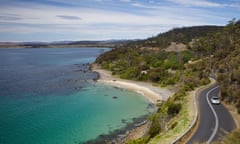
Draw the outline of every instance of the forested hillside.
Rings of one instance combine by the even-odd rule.
[[[150,129],[149,135],[142,139],[130,142],[131,143],[147,143],[152,138],[167,127],[171,129],[177,126],[178,122],[171,121],[174,116],[183,113],[182,108],[186,102],[187,92],[192,90],[197,87],[209,83],[209,76],[215,77],[219,83],[221,88],[221,98],[226,102],[235,106],[240,114],[240,30],[240,22],[234,19],[224,27],[205,26],[175,29],[170,31],[148,39],[139,41],[131,42],[101,55],[96,61],[103,68],[112,71],[112,74],[120,76],[120,78],[135,80],[152,82],[156,85],[167,86],[171,85],[177,93],[167,101],[159,106],[158,112],[151,117],[152,125]],[[166,50],[174,42],[176,44],[180,43],[186,46],[186,49],[181,49],[176,45],[173,50]],[[169,121],[168,125],[159,125],[158,121]]]
[[[183,43],[189,48],[189,43],[193,41],[197,36],[205,36],[211,33],[217,32],[223,29],[223,27],[211,26],[200,26],[198,27],[192,27],[188,28],[176,29],[170,31],[159,35],[155,37],[140,41],[131,42],[119,48],[113,50],[104,54],[97,58],[96,62],[100,64],[105,69],[111,70],[113,74],[117,74],[122,78],[136,80],[153,82],[159,84],[163,86],[170,85],[176,85],[180,81],[192,88],[207,83],[207,75],[202,72],[205,67],[201,67],[202,64],[188,64],[189,61],[197,58],[194,54],[192,50],[187,49],[183,51],[172,51],[168,52],[164,50],[171,42]],[[197,70],[194,68],[197,67]]]
[[[212,73],[216,75],[218,82],[220,82],[221,90],[221,98],[227,102],[231,104],[235,104],[238,109],[239,114],[240,112],[240,21],[233,20],[229,22],[229,24],[225,27],[223,31],[211,34],[205,37],[200,38],[195,41],[191,49],[194,53],[199,59],[205,59],[205,65]]]
[[[96,61],[98,63],[104,68],[112,71],[113,74],[117,74],[122,78],[158,83],[162,85],[173,85],[182,82],[191,87],[199,85],[206,82],[206,78],[211,74],[216,76],[221,85],[221,95],[223,100],[230,103],[235,103],[240,113],[240,54],[239,56],[240,48],[240,21],[232,20],[225,27],[205,26],[175,29],[152,38],[144,40],[129,43],[119,48],[114,49],[111,51],[100,56]],[[188,49],[183,51],[177,51],[167,52],[163,49],[171,42],[183,43],[187,45]],[[153,47],[156,47],[160,49],[150,49]],[[149,48],[142,49],[142,47],[147,47]]]
[[[133,42],[128,43],[127,47],[138,47],[136,48],[145,47],[149,47],[164,48],[168,46],[170,42],[175,42],[180,43],[187,44],[194,39],[202,36],[206,36],[207,34],[222,30],[224,28],[221,26],[193,26],[195,27],[190,27],[176,28],[167,32],[163,33],[160,34],[154,37],[149,38],[145,40]]]

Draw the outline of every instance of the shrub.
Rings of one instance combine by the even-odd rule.
[[[128,69],[121,75],[120,74],[120,78],[127,79],[135,79],[139,76],[140,72],[138,68],[134,67],[132,67]]]
[[[186,92],[185,91],[187,90],[183,89],[181,90],[177,93],[174,95],[174,101],[181,100],[186,96]]]
[[[145,138],[140,138],[135,140],[131,140],[128,142],[126,143],[129,144],[145,144],[149,142],[150,138],[149,134],[148,136],[144,137]]]
[[[239,129],[235,129],[237,130],[234,130],[230,133],[225,136],[221,141],[214,143],[215,144],[235,144],[239,143],[240,139],[240,130]]]
[[[167,111],[168,115],[172,115],[173,116],[179,113],[182,107],[183,106],[179,103],[177,103],[171,102],[170,104],[169,102],[168,110]]]
[[[190,60],[194,57],[192,53],[189,51],[187,50],[183,52],[183,59],[184,63],[188,62]]]
[[[192,89],[189,85],[185,85],[184,88],[185,91],[191,91]]]
[[[177,121],[173,123],[170,128],[172,129],[176,127],[178,123]]]
[[[206,85],[210,83],[210,80],[207,78],[203,78],[205,79],[201,79],[201,85]]]
[[[160,81],[161,77],[159,72],[155,71],[150,71],[149,74],[148,78],[149,76],[149,78],[152,82],[156,82]]]
[[[240,100],[236,105],[236,107],[239,115],[240,113]]]
[[[151,126],[149,130],[149,134],[151,138],[157,135],[161,130],[161,126],[159,121],[159,117],[156,115],[155,114],[152,118],[152,122]]]
[[[172,85],[176,84],[177,80],[175,77],[171,77],[167,79],[164,83],[166,85]]]
[[[193,89],[199,85],[199,79],[193,76],[188,76],[190,77],[185,77],[184,82],[184,84],[190,88],[190,90],[195,90]]]

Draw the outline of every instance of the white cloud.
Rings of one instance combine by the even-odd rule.
[[[161,32],[165,31],[174,27],[173,25],[182,23],[183,24],[191,25],[192,23],[188,23],[187,21],[169,18],[166,16],[161,16],[157,15],[147,16],[136,15],[119,12],[106,11],[100,10],[87,9],[75,11],[65,11],[61,9],[55,9],[51,8],[51,13],[40,10],[33,9],[34,11],[27,9],[16,9],[23,19],[13,21],[7,20],[0,20],[1,22],[8,23],[17,24],[11,27],[0,27],[0,32],[6,32],[22,34],[41,33],[50,33],[60,35],[74,35],[74,38],[79,39],[90,39],[94,40],[101,39],[119,39],[126,38],[124,39],[133,38],[146,38],[150,36],[155,35]],[[56,17],[56,14],[61,15],[74,15],[75,12],[78,13],[78,17],[81,17],[81,20],[77,20],[73,19],[69,20]],[[18,23],[22,23],[22,25],[16,26]],[[24,25],[25,22],[28,25]]]
[[[142,4],[137,2],[136,2],[131,5],[135,7],[139,7],[142,8],[140,7],[144,8],[146,7]]]
[[[26,4],[1,7],[0,16],[0,32],[9,33],[31,34],[32,33],[51,33],[61,35],[69,35],[79,36],[75,38],[82,39],[100,39],[123,38],[145,38],[170,29],[174,27],[199,25],[220,24],[214,20],[227,22],[230,18],[218,14],[205,9],[200,9],[188,7],[175,6],[163,5],[159,5],[155,2],[151,0],[155,4],[149,3],[145,4],[139,3],[133,3],[133,0],[118,0],[124,2],[129,2],[133,5],[126,4],[131,8],[134,9],[134,13],[127,11],[115,11],[113,8],[109,9],[75,7],[63,7],[44,5]],[[110,0],[98,0],[101,1],[112,1]],[[183,0],[186,5],[187,0]],[[10,23],[10,27],[6,25]],[[176,2],[177,0],[170,0]]]
[[[111,2],[113,0],[94,0],[97,2]]]
[[[119,0],[122,2],[131,2],[131,0]]]
[[[167,0],[174,3],[181,4],[186,6],[190,6],[205,7],[220,7],[224,6],[224,5],[217,3],[204,0]]]
[[[87,25],[106,24],[110,25],[110,24],[114,25],[115,24],[120,25],[118,24],[125,25],[145,25],[168,24],[181,24],[182,21],[178,21],[175,17],[181,17],[177,14],[179,13],[171,12],[175,9],[170,8],[158,7],[165,10],[161,12],[160,10],[154,11],[147,11],[143,12],[148,15],[140,15],[122,12],[111,11],[107,10],[102,10],[82,8],[83,9],[73,8],[71,9],[55,7],[48,7],[33,7],[29,8],[27,7],[23,8],[19,7],[7,7],[6,9],[2,10],[1,15],[11,15],[18,14],[19,19],[13,20],[5,18],[6,19],[0,19],[0,22],[11,23],[16,23],[39,24],[66,24],[70,25],[74,24],[81,25]],[[198,21],[192,22],[191,19],[186,19],[183,25],[188,23],[189,24],[195,24],[199,23]],[[137,6],[142,6],[141,4]]]
[[[63,19],[72,20],[77,20],[81,19],[81,18],[77,16],[65,15],[57,15],[57,17],[59,17]]]

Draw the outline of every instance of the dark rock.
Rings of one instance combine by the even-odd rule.
[[[111,97],[114,99],[115,99],[119,98],[116,96]]]

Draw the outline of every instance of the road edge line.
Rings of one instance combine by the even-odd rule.
[[[194,130],[194,128],[198,122],[199,120],[199,103],[197,102],[197,98],[202,91],[211,87],[215,85],[216,84],[216,80],[210,77],[208,78],[211,79],[212,82],[204,86],[199,87],[195,92],[193,98],[194,96],[194,104],[195,114],[194,119],[191,124],[188,128],[182,135],[178,137],[173,141],[170,143],[173,144],[181,143],[181,140],[186,137],[188,137],[187,135],[190,133],[193,128]],[[187,141],[190,139],[188,138],[187,138],[188,140]]]
[[[220,87],[218,86],[217,86],[213,88],[207,92],[206,101],[207,99],[208,104],[211,109],[213,113],[215,118],[215,123],[216,121],[215,126],[215,127],[213,132],[209,139],[208,138],[207,144],[210,144],[213,139],[215,136],[219,127],[219,120],[215,110],[214,109],[212,105],[209,100],[209,93],[213,91],[218,88]]]

